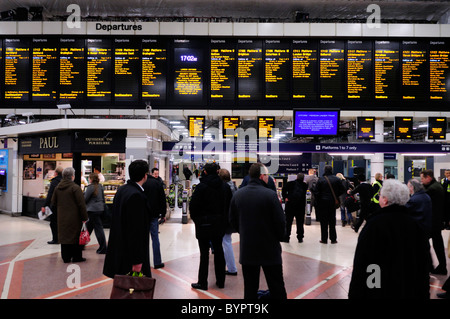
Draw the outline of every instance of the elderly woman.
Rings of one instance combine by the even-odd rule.
[[[75,170],[71,167],[66,167],[62,173],[62,180],[55,189],[52,198],[52,205],[57,206],[57,211],[58,239],[61,245],[61,254],[62,258],[65,263],[86,261],[82,256],[82,246],[79,245],[79,237],[83,222],[87,221],[88,218],[85,201],[81,188],[73,182],[75,174]]]
[[[429,299],[429,265],[428,261],[429,247],[427,236],[422,228],[409,214],[405,205],[409,199],[409,190],[407,186],[399,181],[390,179],[385,181],[380,192],[379,202],[381,209],[373,216],[369,218],[359,237],[355,253],[352,277],[349,290],[349,299]]]

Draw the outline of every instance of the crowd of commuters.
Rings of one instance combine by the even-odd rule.
[[[195,235],[198,241],[200,256],[197,282],[191,284],[193,289],[208,290],[208,274],[210,249],[214,254],[214,268],[217,288],[224,288],[227,275],[238,275],[231,239],[233,233],[239,233],[239,256],[244,282],[244,299],[258,299],[260,270],[263,270],[271,299],[287,299],[283,275],[282,248],[280,242],[289,242],[294,218],[296,222],[296,236],[299,243],[303,243],[305,212],[307,205],[307,191],[311,194],[310,209],[314,208],[321,232],[320,243],[337,243],[336,210],[340,208],[342,226],[349,224],[357,233],[365,222],[358,238],[349,290],[349,299],[388,298],[429,299],[429,274],[447,275],[447,269],[442,230],[448,228],[448,216],[450,200],[450,169],[445,172],[446,177],[438,184],[432,170],[421,171],[420,179],[411,179],[405,184],[388,175],[384,181],[382,174],[376,174],[374,183],[369,185],[363,173],[351,181],[339,173],[334,176],[332,166],[325,166],[323,175],[319,177],[313,171],[306,175],[299,173],[295,180],[285,183],[281,194],[285,204],[284,210],[275,189],[275,184],[266,167],[260,163],[252,164],[246,177],[238,190],[231,179],[230,172],[215,163],[206,163],[189,204],[190,215],[195,225]],[[98,254],[106,254],[103,273],[109,277],[135,271],[151,277],[149,244],[151,236],[155,269],[164,267],[161,257],[158,234],[158,225],[165,221],[166,201],[164,185],[155,167],[150,173],[147,161],[137,160],[128,165],[130,180],[117,191],[114,200],[109,238],[107,244],[101,220],[105,205],[103,189],[97,172],[89,175],[89,184],[84,193],[74,181],[74,168],[56,168],[56,177],[52,180],[46,205],[54,212],[50,223],[52,238],[49,244],[60,243],[63,262],[80,262],[85,260],[82,256],[83,247],[77,243],[82,223],[87,222],[90,233],[94,229],[99,245]],[[443,285],[444,292],[437,295],[442,298],[450,298],[450,278]],[[438,265],[433,265],[432,250],[436,254]]]

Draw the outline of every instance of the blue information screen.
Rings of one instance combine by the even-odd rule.
[[[338,134],[339,120],[339,110],[294,110],[294,136],[333,136]]]

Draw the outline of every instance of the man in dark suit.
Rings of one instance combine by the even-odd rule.
[[[56,206],[51,206],[51,201],[53,194],[54,190],[58,185],[62,179],[62,174],[63,168],[59,165],[55,170],[56,176],[51,180],[47,196],[44,205],[41,209],[42,213],[44,213],[47,206],[51,209],[52,213],[49,218],[50,218],[50,226],[52,234],[52,240],[47,242],[49,244],[58,244],[58,240],[57,219],[57,210]]]
[[[366,182],[365,174],[359,174],[358,179],[360,183],[356,188],[352,190],[348,190],[347,193],[351,195],[359,194],[359,198],[361,207],[359,217],[357,221],[353,226],[353,229],[357,232],[364,221],[368,219],[374,211],[374,207],[379,205],[372,202],[373,194],[373,188],[370,184]]]
[[[283,242],[289,242],[290,235],[294,217],[296,218],[297,232],[297,238],[299,243],[303,242],[304,232],[304,224],[306,201],[306,197],[307,185],[304,181],[304,173],[299,173],[296,180],[286,183],[282,190],[282,196],[285,200],[286,228],[286,236]]]
[[[312,191],[317,201],[317,214],[318,212],[321,228],[321,243],[326,244],[328,240],[328,230],[329,232],[329,236],[332,244],[337,244],[336,221],[336,209],[335,198],[338,199],[340,195],[344,193],[345,189],[340,179],[333,174],[332,170],[332,166],[327,165],[324,169],[324,173],[322,177],[321,176]]]
[[[280,241],[285,237],[286,223],[284,213],[276,193],[266,187],[269,176],[266,167],[260,163],[254,163],[250,168],[249,172],[250,180],[247,186],[235,192],[230,205],[230,222],[240,235],[240,255],[239,260],[242,266],[244,281],[244,299],[256,299],[259,285],[260,269],[262,267],[265,275],[271,298],[278,299],[287,299],[283,276],[281,255],[282,251]]]
[[[147,162],[142,160],[135,160],[129,166],[129,174],[130,178],[127,183],[119,188],[114,198],[110,232],[107,251],[104,265],[103,274],[114,279],[115,274],[125,275],[131,271],[136,272],[142,272],[146,277],[151,277],[150,263],[149,242],[150,213],[147,198],[142,187],[147,178],[147,174],[149,169]]]
[[[218,165],[214,163],[207,163],[204,167],[204,175],[200,180],[196,187],[191,199],[189,206],[191,217],[195,224],[195,233],[198,241],[200,252],[200,260],[198,276],[198,282],[191,285],[195,289],[208,290],[208,284],[209,250],[211,245],[214,251],[214,264],[216,280],[216,285],[220,288],[224,288],[225,276],[225,259],[222,245],[222,241],[225,234],[226,221],[229,204],[232,195],[229,186],[218,176]]]

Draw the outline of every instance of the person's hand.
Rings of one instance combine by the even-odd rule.
[[[135,272],[141,272],[142,266],[142,264],[138,264],[136,265],[132,265],[132,271]]]

